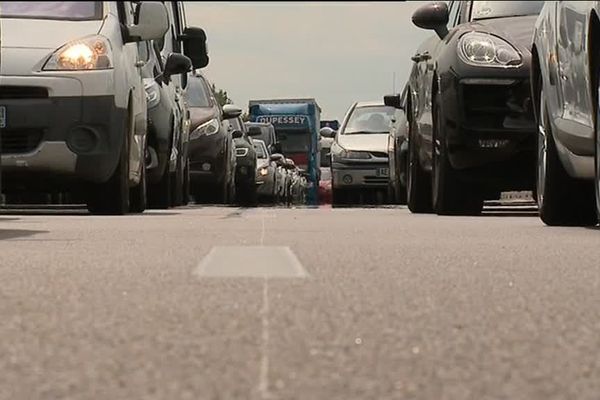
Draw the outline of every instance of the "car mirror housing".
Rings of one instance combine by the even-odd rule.
[[[169,78],[174,75],[179,74],[186,73],[190,71],[192,67],[192,63],[189,57],[181,54],[175,53],[170,53],[166,60],[164,74],[165,78]]]
[[[183,53],[191,59],[194,69],[198,69],[206,67],[209,63],[209,59],[206,40],[207,38],[205,31],[203,29],[196,27],[187,27],[180,38],[183,45]]]
[[[239,130],[234,130],[232,133],[232,138],[235,139],[242,138],[243,136],[243,132]]]
[[[396,94],[397,95],[388,95],[384,96],[384,102],[385,106],[394,107],[394,108],[403,110],[404,108],[401,103],[400,95]]]
[[[445,38],[449,32],[447,26],[449,19],[448,5],[444,2],[432,2],[419,8],[413,13],[412,20],[413,24],[420,28],[435,31],[441,39]]]
[[[336,131],[329,127],[324,127],[319,130],[321,136],[327,138],[334,138],[336,134]]]
[[[135,42],[158,39],[164,36],[169,27],[169,22],[166,7],[162,2],[142,2],[138,5],[137,14],[137,24],[128,26],[126,30],[127,32],[127,42]]]
[[[242,109],[238,107],[228,104],[224,106],[223,107],[223,120],[227,120],[232,119],[239,117],[242,113]]]

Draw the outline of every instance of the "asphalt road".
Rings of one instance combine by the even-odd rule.
[[[91,217],[81,211],[5,212],[0,213],[0,399],[341,399],[599,399],[600,393],[600,234],[598,229],[544,227],[533,213],[516,214],[501,210],[478,218],[415,216],[404,209],[252,209],[192,207],[128,217]]]

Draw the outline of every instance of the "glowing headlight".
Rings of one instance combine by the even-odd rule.
[[[113,67],[112,58],[112,53],[109,41],[104,36],[93,36],[69,43],[58,49],[48,60],[42,70],[88,70],[109,69]]]
[[[259,170],[259,174],[262,176],[266,176],[270,173],[269,172],[268,168],[264,167]]]
[[[160,102],[160,88],[157,82],[152,78],[146,78],[142,81],[144,82],[144,87],[146,92],[147,106],[148,109],[151,109],[157,106]]]
[[[478,66],[490,66],[494,67],[503,66],[517,66],[521,64],[522,58],[518,51],[508,42],[498,37],[486,33],[472,32],[461,37],[458,47],[459,49],[458,53],[462,61],[468,64]]]
[[[215,134],[219,131],[220,127],[220,123],[218,119],[214,118],[209,121],[204,123],[196,128],[190,135],[190,139],[196,139],[202,136],[209,136]]]

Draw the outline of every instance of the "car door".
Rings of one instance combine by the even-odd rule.
[[[564,122],[560,124],[560,131],[566,135],[592,139],[594,134],[594,114],[593,97],[590,89],[592,85],[590,74],[590,59],[588,42],[589,22],[589,12],[592,2],[582,1],[559,1],[557,7],[557,41],[558,87],[562,100],[562,108],[560,117]],[[573,143],[571,150],[579,154],[588,151],[593,151],[592,146],[588,149],[584,147],[580,148]],[[572,141],[567,140],[567,144]]]
[[[416,64],[414,72],[416,78],[412,89],[417,91],[415,123],[418,135],[416,137],[420,155],[424,167],[428,170],[431,168],[433,123],[432,113],[434,81],[436,74],[437,57],[443,49],[446,42],[436,34],[424,42],[412,59]],[[449,7],[449,16],[448,29],[451,30],[458,24],[460,11],[462,2],[456,1],[451,1]]]

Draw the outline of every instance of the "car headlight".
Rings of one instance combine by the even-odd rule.
[[[259,174],[262,176],[267,176],[269,174],[269,170],[268,167],[262,167],[261,169],[260,167]]]
[[[461,37],[458,47],[458,52],[462,61],[470,65],[479,66],[489,66],[493,67],[504,66],[517,66],[521,64],[522,58],[518,51],[508,42],[496,36],[490,34],[478,32],[468,33]]]
[[[97,35],[71,42],[56,50],[44,65],[43,70],[49,71],[52,70],[90,70],[109,69],[113,67],[112,52],[108,39],[102,36]]]
[[[145,78],[143,81],[146,94],[147,104],[147,109],[151,109],[157,106],[160,102],[160,87],[158,83],[152,78]]]
[[[217,133],[220,129],[220,123],[218,118],[215,118],[202,124],[195,129],[190,135],[190,139],[196,139],[202,136],[209,136]]]

